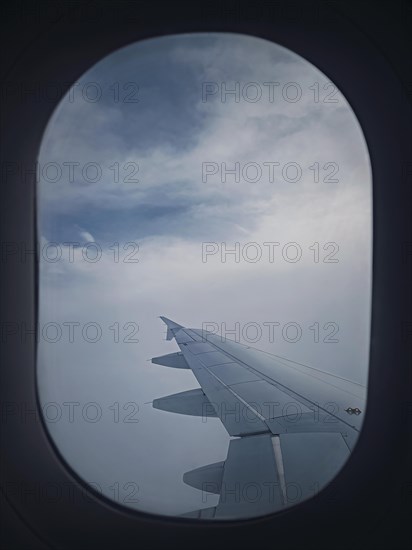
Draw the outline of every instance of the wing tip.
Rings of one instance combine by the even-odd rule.
[[[168,327],[169,328],[182,328],[183,326],[179,324],[164,316],[159,316],[159,317]]]

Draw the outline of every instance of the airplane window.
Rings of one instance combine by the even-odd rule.
[[[255,517],[284,510],[316,495],[337,475],[355,446],[365,414],[368,371],[372,267],[372,178],[367,145],[355,114],[337,86],[307,60],[277,44],[251,36],[217,32],[168,36],[141,41],[109,54],[76,81],[55,110],[45,132],[38,157],[39,305],[38,381],[42,414],[50,435],[69,466],[96,491],[120,505],[152,514],[219,520]]]

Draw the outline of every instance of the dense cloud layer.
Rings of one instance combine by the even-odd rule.
[[[226,458],[228,437],[219,420],[186,417],[154,410],[149,403],[155,398],[198,386],[193,374],[153,365],[147,359],[176,350],[176,344],[162,340],[165,330],[157,316],[163,314],[186,326],[200,327],[206,322],[231,329],[239,323],[238,338],[257,347],[365,383],[368,365],[371,277],[371,175],[366,145],[354,114],[341,94],[328,84],[328,79],[305,60],[274,44],[251,37],[213,34],[176,36],[147,41],[121,49],[90,69],[61,103],[49,123],[40,152],[39,223],[42,239],[40,291],[40,328],[52,323],[39,341],[39,382],[42,402],[61,405],[62,419],[49,423],[50,431],[67,460],[84,479],[97,483],[107,495],[114,497],[114,483],[119,482],[121,502],[136,484],[138,501],[125,503],[147,511],[175,514],[215,504],[216,495],[202,501],[202,494],[181,482],[184,471]],[[81,409],[88,402],[98,402],[103,417],[95,423],[82,416]],[[338,326],[337,343],[325,343],[328,322]],[[287,322],[302,327],[301,339],[293,344],[293,328],[281,335]],[[239,163],[239,181],[230,173],[222,183],[222,162],[231,170]],[[280,322],[273,343],[263,323]],[[223,242],[232,250],[239,242],[239,250],[222,262]],[[92,344],[96,325],[85,326],[92,321],[102,329],[101,339]],[[239,95],[222,95],[222,89],[235,90],[238,82]],[[314,324],[319,322],[320,342],[314,342]],[[90,101],[93,90],[102,92],[99,101]],[[259,101],[250,101],[257,89],[263,93]],[[254,170],[261,169],[262,177],[254,183]],[[50,261],[56,251],[62,254],[60,261]],[[70,423],[69,410],[73,401],[74,421]],[[57,181],[51,181],[60,168],[63,176]],[[93,263],[94,254],[101,250],[101,258]],[[292,181],[301,168],[301,178]]]

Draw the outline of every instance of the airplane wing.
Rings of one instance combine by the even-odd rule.
[[[152,359],[153,363],[175,368],[191,369],[201,388],[183,392],[154,400],[153,407],[170,412],[207,417],[218,417],[231,437],[226,461],[200,467],[184,474],[183,482],[203,491],[220,495],[218,505],[184,514],[191,517],[217,519],[249,518],[276,512],[313,496],[334,478],[345,462],[354,446],[362,424],[366,400],[365,387],[346,379],[224,338],[219,335],[199,329],[189,329],[161,316],[167,327],[167,339],[175,339],[181,351]]]

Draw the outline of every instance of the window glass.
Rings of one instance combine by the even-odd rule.
[[[369,157],[363,133],[353,111],[335,84],[305,59],[276,44],[255,37],[233,34],[204,33],[161,37],[132,44],[105,57],[77,80],[53,113],[44,135],[38,159],[38,206],[40,291],[38,362],[38,384],[43,416],[51,436],[70,467],[96,490],[120,504],[140,511],[175,516],[193,512],[195,517],[240,518],[277,511],[312,496],[338,473],[356,439],[342,433],[341,423],[359,432],[363,420],[368,369],[371,296],[372,225],[372,183]],[[206,403],[197,417],[192,411],[202,404],[200,391],[172,404],[155,400],[202,386],[190,368],[171,368],[150,359],[181,351],[159,316],[190,329],[204,329],[212,333],[206,373],[229,397],[219,401],[219,394],[205,394]],[[271,450],[262,435],[242,437],[240,429],[231,433],[211,405],[229,404],[240,396],[246,404],[240,415],[259,413],[270,432]],[[224,512],[216,513],[232,486],[241,492]],[[322,411],[316,426],[304,427],[318,408]],[[206,476],[192,470],[218,463]],[[263,491],[272,491],[277,491],[271,508]],[[281,416],[292,420],[286,430],[275,419]],[[222,472],[231,457],[237,463],[228,467],[222,483]],[[225,368],[212,360],[220,355]],[[274,405],[268,414],[263,403]],[[293,413],[303,415],[293,424]]]

